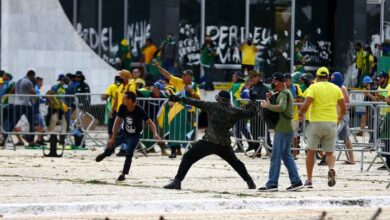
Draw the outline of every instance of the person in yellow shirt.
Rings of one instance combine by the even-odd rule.
[[[252,39],[253,38],[248,38],[246,42],[245,43],[241,45],[240,49],[242,53],[241,71],[244,73],[253,70],[255,65],[256,53],[260,50],[253,44]]]
[[[321,150],[325,152],[327,159],[327,164],[329,168],[328,175],[328,186],[332,187],[336,184],[334,167],[335,163],[335,158],[334,154],[336,141],[337,129],[337,125],[343,117],[346,111],[346,107],[341,89],[332,83],[328,82],[329,76],[330,75],[329,70],[325,67],[320,67],[316,73],[316,83],[312,84],[307,90],[306,98],[300,110],[299,115],[300,119],[302,120],[305,113],[311,105],[310,124],[307,126],[306,133],[308,149],[306,161],[307,179],[305,186],[309,188],[313,188],[312,177],[314,164],[315,154],[318,149],[318,146],[321,145]],[[339,108],[339,112],[337,112],[337,105]]]
[[[162,76],[168,80],[169,80],[169,84],[173,86],[175,88],[176,92],[180,93],[182,97],[188,97],[194,99],[200,100],[200,91],[196,84],[192,82],[192,78],[193,74],[191,70],[184,70],[182,74],[181,78],[176,77],[163,68],[161,66],[156,60],[152,61],[155,66],[160,72]]]
[[[6,73],[2,70],[0,70],[0,87],[2,83],[3,84],[4,83],[3,79],[3,75]]]
[[[165,69],[161,67],[161,65],[155,60],[151,61],[155,67],[159,70],[161,74],[165,79],[169,80],[169,84],[173,86],[176,91],[176,95],[182,97],[186,97],[198,100],[200,100],[200,91],[196,84],[192,82],[192,76],[193,74],[191,70],[184,70],[182,74],[181,78],[175,77]],[[181,155],[180,144],[174,144],[170,145],[171,149],[171,154],[168,158],[175,158],[176,154]],[[182,110],[181,113],[184,114],[190,113],[190,120],[194,119],[195,107],[190,107],[192,108]],[[185,124],[182,126],[175,126],[184,129],[184,133],[183,130],[179,131],[180,134],[187,133],[187,127],[186,121],[182,121],[178,123]],[[191,128],[194,126],[195,120],[190,121],[189,127]],[[177,139],[183,139],[182,135],[178,135]],[[171,131],[170,134],[171,135]]]
[[[390,108],[381,108],[386,110],[386,114],[384,117],[383,122],[381,126],[380,134],[380,138],[384,144],[384,146],[382,149],[383,152],[390,153]],[[390,155],[381,155],[384,156],[386,160],[384,165],[378,168],[378,170],[390,170]],[[390,106],[390,87],[388,84],[387,89],[387,94],[385,100],[388,106],[389,104]]]
[[[145,47],[142,52],[141,62],[144,66],[144,70],[146,74],[150,74],[151,64],[152,59],[154,58],[156,53],[158,50],[158,49],[151,38],[147,38],[145,42]]]
[[[117,90],[119,87],[123,82],[123,81],[119,75],[117,75],[116,77],[115,75],[114,83],[111,84],[106,90],[102,97],[103,100],[107,101],[106,110],[107,108],[106,115],[105,119],[108,129],[108,133],[110,138],[112,135],[112,128],[114,123],[115,117],[109,117],[109,113],[111,110],[114,103],[113,103],[117,96]]]
[[[287,90],[289,90],[292,95],[294,99],[294,103],[301,103],[302,101],[302,91],[299,85],[300,84],[293,84],[291,75],[289,74],[285,74],[284,76],[286,80],[286,82],[285,82]],[[298,113],[299,111],[299,107],[298,105],[294,105],[293,116],[293,126],[294,134],[292,142],[293,148],[297,148],[298,146],[299,129],[300,125]],[[292,155],[295,160],[297,159],[297,154],[299,154],[299,150],[292,150]]]
[[[363,79],[362,78],[363,68],[363,58],[364,60],[363,53],[363,48],[361,43],[357,42],[355,45],[356,57],[356,67],[358,71],[358,75],[357,79],[358,79],[356,86],[357,87],[359,88],[361,84],[359,80]]]

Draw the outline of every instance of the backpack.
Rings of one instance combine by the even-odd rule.
[[[268,129],[274,129],[279,120],[280,115],[285,118],[288,119],[292,119],[292,117],[288,116],[286,116],[284,112],[277,112],[271,111],[267,109],[262,109],[263,112],[262,117],[263,115],[263,120],[266,122]],[[277,104],[276,102],[277,98],[280,93],[283,93],[287,95],[287,105],[289,104],[290,100],[290,96],[287,92],[283,91],[281,91],[281,92],[273,94],[270,99],[270,103],[273,105]]]

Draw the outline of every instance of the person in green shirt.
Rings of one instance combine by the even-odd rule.
[[[205,41],[205,42],[202,47],[200,53],[201,51],[200,63],[204,71],[205,86],[205,90],[214,90],[213,80],[212,77],[212,73],[214,62],[214,58],[216,55],[216,50],[212,40],[210,36],[206,34]]]
[[[269,100],[261,102],[261,107],[274,112],[279,112],[279,119],[275,127],[275,133],[271,157],[271,161],[268,181],[265,187],[259,188],[259,191],[267,192],[268,191],[278,191],[278,181],[280,173],[281,163],[282,160],[288,171],[289,177],[292,185],[286,189],[289,191],[295,191],[301,189],[303,185],[298,173],[296,165],[291,153],[291,143],[293,135],[293,127],[292,123],[293,115],[293,98],[290,92],[286,89],[285,82],[285,77],[283,73],[274,73],[272,77],[272,88],[278,95],[276,100],[276,104],[271,104]]]

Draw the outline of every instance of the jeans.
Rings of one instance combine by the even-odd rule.
[[[122,145],[124,142],[127,146],[126,151],[126,157],[123,169],[123,174],[128,174],[129,172],[132,161],[132,158],[135,150],[139,142],[140,136],[139,134],[130,135],[125,133],[122,129],[118,133],[117,137],[115,138],[115,142],[113,146],[110,148],[106,148],[104,152],[105,156],[111,156],[114,152],[116,147]]]
[[[291,143],[293,136],[293,132],[275,132],[273,147],[271,158],[269,174],[269,179],[266,185],[268,187],[278,186],[278,181],[280,173],[281,163],[282,160],[288,171],[290,181],[293,185],[301,183],[301,180],[299,176],[295,162],[291,154]]]
[[[216,154],[230,164],[234,169],[241,177],[243,180],[247,181],[252,180],[251,176],[249,175],[245,166],[235,155],[231,146],[223,146],[201,140],[194,144],[194,145],[189,151],[184,154],[178,170],[178,172],[175,178],[177,180],[182,181],[193,164],[199,160],[207,156],[212,154]]]

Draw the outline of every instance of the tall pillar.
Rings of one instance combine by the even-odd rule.
[[[158,46],[167,33],[172,33],[175,39],[178,40],[179,34],[179,18],[180,0],[150,0],[150,16],[151,32],[151,36]]]

